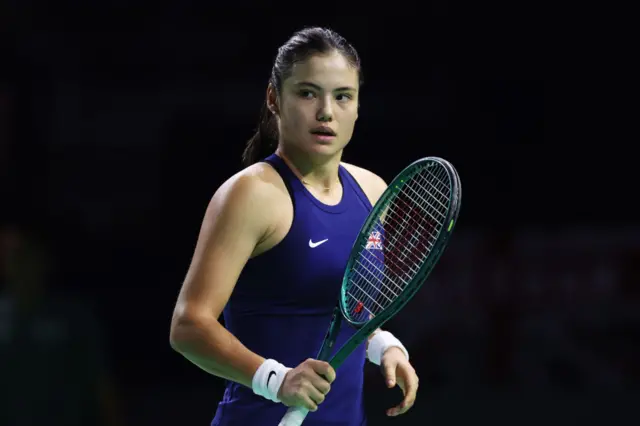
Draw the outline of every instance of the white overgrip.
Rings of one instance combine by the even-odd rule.
[[[303,422],[307,415],[309,411],[307,408],[301,407],[291,407],[287,412],[280,422],[278,426],[300,426]]]

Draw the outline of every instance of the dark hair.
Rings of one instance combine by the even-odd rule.
[[[269,82],[274,88],[277,94],[281,94],[282,84],[291,74],[293,65],[306,59],[313,54],[323,54],[336,51],[342,54],[347,60],[359,73],[360,84],[362,84],[362,77],[360,59],[358,54],[354,47],[349,44],[346,39],[330,29],[315,27],[303,29],[297,32],[283,45],[279,49],[273,65]],[[243,154],[243,165],[248,166],[254,164],[275,151],[278,141],[278,131],[275,117],[268,107],[265,99],[260,115],[260,119],[256,133],[249,139]]]

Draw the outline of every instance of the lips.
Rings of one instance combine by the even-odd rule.
[[[331,128],[325,127],[318,127],[316,128],[311,130],[311,133],[315,135],[328,136],[336,136],[336,134]]]

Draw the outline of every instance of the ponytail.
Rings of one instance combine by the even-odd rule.
[[[265,101],[262,107],[258,128],[256,132],[247,142],[242,158],[244,167],[247,167],[260,161],[274,152],[277,146],[278,140],[278,131],[275,118],[273,114],[269,109]]]

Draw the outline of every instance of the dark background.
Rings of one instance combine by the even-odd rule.
[[[457,167],[463,183],[462,211],[451,243],[427,286],[402,315],[386,326],[406,343],[422,381],[418,402],[409,415],[388,421],[383,412],[401,398],[398,392],[384,390],[378,371],[368,365],[366,391],[371,425],[458,424],[476,422],[535,424],[629,423],[639,386],[640,231],[637,205],[625,199],[620,182],[631,179],[631,159],[619,156],[615,170],[605,161],[608,143],[590,149],[590,121],[567,133],[551,133],[549,123],[569,121],[576,111],[548,105],[549,79],[563,74],[556,50],[547,43],[540,9],[490,4],[456,5],[440,1],[399,9],[384,5],[385,16],[346,13],[338,3],[300,5],[291,16],[285,6],[238,4],[223,10],[204,2],[12,2],[0,16],[4,32],[0,61],[0,207],[3,224],[15,224],[39,237],[52,261],[51,290],[86,309],[100,367],[96,369],[114,384],[106,408],[96,408],[96,419],[82,424],[207,425],[213,415],[224,384],[184,360],[169,347],[169,323],[176,296],[187,269],[207,202],[218,186],[239,168],[243,146],[255,127],[276,49],[295,31],[307,25],[330,25],[359,49],[365,78],[359,123],[344,158],[389,180],[412,160],[429,155],[443,156]],[[0,380],[0,388],[9,396],[21,385],[32,389],[52,380],[44,367],[42,372]],[[56,424],[55,410],[39,399],[30,406]],[[15,353],[10,369],[26,361]],[[19,414],[5,424],[40,424],[19,421]]]

